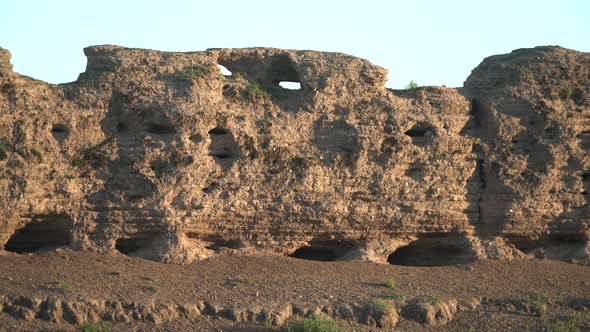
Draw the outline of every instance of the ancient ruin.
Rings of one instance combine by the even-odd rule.
[[[387,70],[346,54],[264,48],[212,49],[200,52],[176,53],[108,46],[86,47],[87,68],[74,83],[52,85],[13,72],[8,50],[0,50],[0,247],[6,252],[27,253],[63,245],[76,250],[132,255],[163,262],[185,264],[210,256],[234,253],[267,253],[316,260],[358,259],[404,265],[447,265],[488,258],[507,259],[528,257],[580,260],[588,259],[590,211],[590,54],[557,47],[539,47],[486,58],[466,80],[463,88],[423,87],[406,90],[385,89]],[[283,88],[283,82],[299,82],[300,89]],[[223,76],[219,66],[232,72]]]

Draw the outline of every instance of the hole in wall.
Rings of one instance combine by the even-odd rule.
[[[424,177],[424,173],[423,164],[418,162],[410,165],[404,174],[408,177],[414,180],[419,181],[423,179]]]
[[[292,90],[300,90],[301,88],[301,83],[299,82],[285,81],[281,81],[280,83],[279,81],[279,86],[285,89]]]
[[[312,240],[305,246],[300,247],[288,256],[290,257],[307,260],[320,261],[335,261],[340,259],[347,255],[350,252],[355,249],[354,243],[348,241],[332,240]]]
[[[173,126],[168,124],[154,123],[148,123],[148,127],[147,131],[152,134],[165,135],[176,134],[176,130]]]
[[[411,138],[413,144],[417,146],[424,146],[431,143],[435,130],[431,125],[424,123],[418,123],[414,125],[404,133]]]
[[[62,124],[56,124],[52,126],[51,132],[54,138],[58,143],[63,144],[63,143],[69,134],[69,130],[66,125]]]
[[[129,237],[123,237],[116,240],[115,247],[116,250],[125,255],[132,255],[136,253],[140,250],[145,249],[150,247],[155,237],[154,235],[136,235]]]
[[[241,241],[236,239],[225,239],[221,237],[217,236],[207,236],[199,239],[209,244],[204,247],[212,251],[220,252],[226,250],[239,249],[244,247]],[[190,234],[189,237],[193,237]]]
[[[287,54],[285,54],[276,56],[271,65],[266,77],[266,81],[273,85],[278,85],[282,82],[300,83],[299,75],[295,69],[295,67]]]
[[[232,76],[232,72],[229,70],[224,66],[220,64],[217,65],[217,66],[223,76]]]
[[[590,131],[583,131],[583,132],[579,134],[576,136],[579,140],[579,145],[582,150],[590,150]]]
[[[405,246],[399,248],[388,256],[387,260],[391,265],[414,266],[442,266],[468,263],[473,260],[473,254],[471,249],[465,242],[464,238],[445,236],[428,236],[419,239]]]
[[[41,249],[70,245],[71,241],[71,235],[72,221],[68,217],[60,215],[48,215],[44,216],[35,216],[22,228],[18,230],[13,234],[3,248],[8,251],[20,253],[31,253]]]
[[[213,158],[224,167],[229,167],[232,163],[239,155],[239,145],[235,141],[232,134],[227,130],[221,127],[212,128],[208,133],[210,137],[209,154]]]
[[[116,126],[116,130],[119,132],[124,132],[128,130],[128,127],[126,123],[122,122],[118,122]]]

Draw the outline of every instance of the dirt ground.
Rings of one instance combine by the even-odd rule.
[[[121,255],[114,256],[58,250],[37,254],[0,256],[0,297],[46,298],[51,296],[67,299],[104,299],[118,301],[149,303],[194,303],[203,302],[221,306],[274,308],[286,305],[308,308],[367,302],[377,298],[392,301],[399,309],[407,299],[420,296],[459,300],[459,310],[450,322],[441,326],[428,326],[401,317],[395,331],[545,331],[557,320],[576,319],[579,330],[590,329],[590,267],[550,260],[506,261],[481,261],[470,264],[434,267],[412,267],[356,261],[322,262],[275,256],[220,256],[184,266],[159,263],[138,258]],[[195,319],[177,319],[156,324],[143,321],[125,323],[105,321],[112,331],[277,331],[281,327],[252,323],[240,323],[213,315],[203,315]],[[0,314],[0,331],[79,331],[82,327],[64,322],[54,323],[40,319],[17,319],[5,309]],[[543,317],[512,304],[542,293],[547,307]],[[346,329],[364,331],[378,330],[364,325],[350,323]],[[465,309],[465,303],[482,302],[472,309]],[[392,289],[383,285],[389,279],[396,281]]]

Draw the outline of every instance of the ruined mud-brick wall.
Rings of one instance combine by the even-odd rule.
[[[215,254],[253,252],[333,258],[407,262],[423,253],[443,253],[448,262],[474,258],[507,258],[529,255],[579,260],[588,256],[590,164],[590,54],[554,47],[541,47],[488,58],[467,78],[464,88],[426,87],[403,91],[384,88],[387,71],[362,59],[336,53],[259,48],[243,49],[214,49],[202,52],[174,53],[106,46],[87,47],[88,69],[74,83],[51,85],[13,72],[8,51],[0,49],[0,249],[21,252],[65,244],[73,249],[124,253],[167,262],[185,263]],[[301,82],[300,90],[283,89],[278,84],[283,81]],[[218,63],[232,71],[232,76],[222,76]]]

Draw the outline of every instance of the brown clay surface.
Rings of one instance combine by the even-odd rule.
[[[68,299],[98,299],[145,303],[197,303],[201,301],[220,306],[232,305],[239,308],[294,306],[311,308],[364,302],[379,298],[383,298],[392,291],[382,285],[385,279],[394,278],[397,284],[394,292],[405,295],[406,299],[396,303],[400,308],[407,299],[422,295],[458,300],[460,304],[478,299],[484,302],[474,310],[460,310],[448,325],[430,327],[401,318],[395,329],[405,331],[467,331],[471,327],[478,331],[519,330],[541,331],[544,322],[531,313],[507,309],[493,301],[509,302],[527,294],[547,293],[549,297],[547,320],[573,316],[588,320],[589,310],[575,311],[568,304],[573,300],[590,299],[590,271],[588,267],[551,260],[481,261],[472,264],[435,267],[398,266],[358,261],[334,262],[321,262],[274,256],[220,256],[184,266],[164,264],[120,255],[111,255],[60,251],[33,255],[0,257],[0,294],[30,298],[42,298],[50,296]],[[238,323],[208,314],[195,319],[178,319],[157,325],[144,322],[121,323],[107,322],[114,331],[142,330],[177,331],[185,330],[222,331],[255,331],[279,328],[252,323]],[[7,331],[52,331],[58,328],[74,331],[77,326],[65,323],[53,324],[48,321],[15,319],[6,313],[0,313],[0,327]],[[236,286],[230,285],[229,280],[249,280]],[[359,330],[370,330],[368,326],[350,325]],[[69,284],[67,292],[62,289],[64,284]]]

